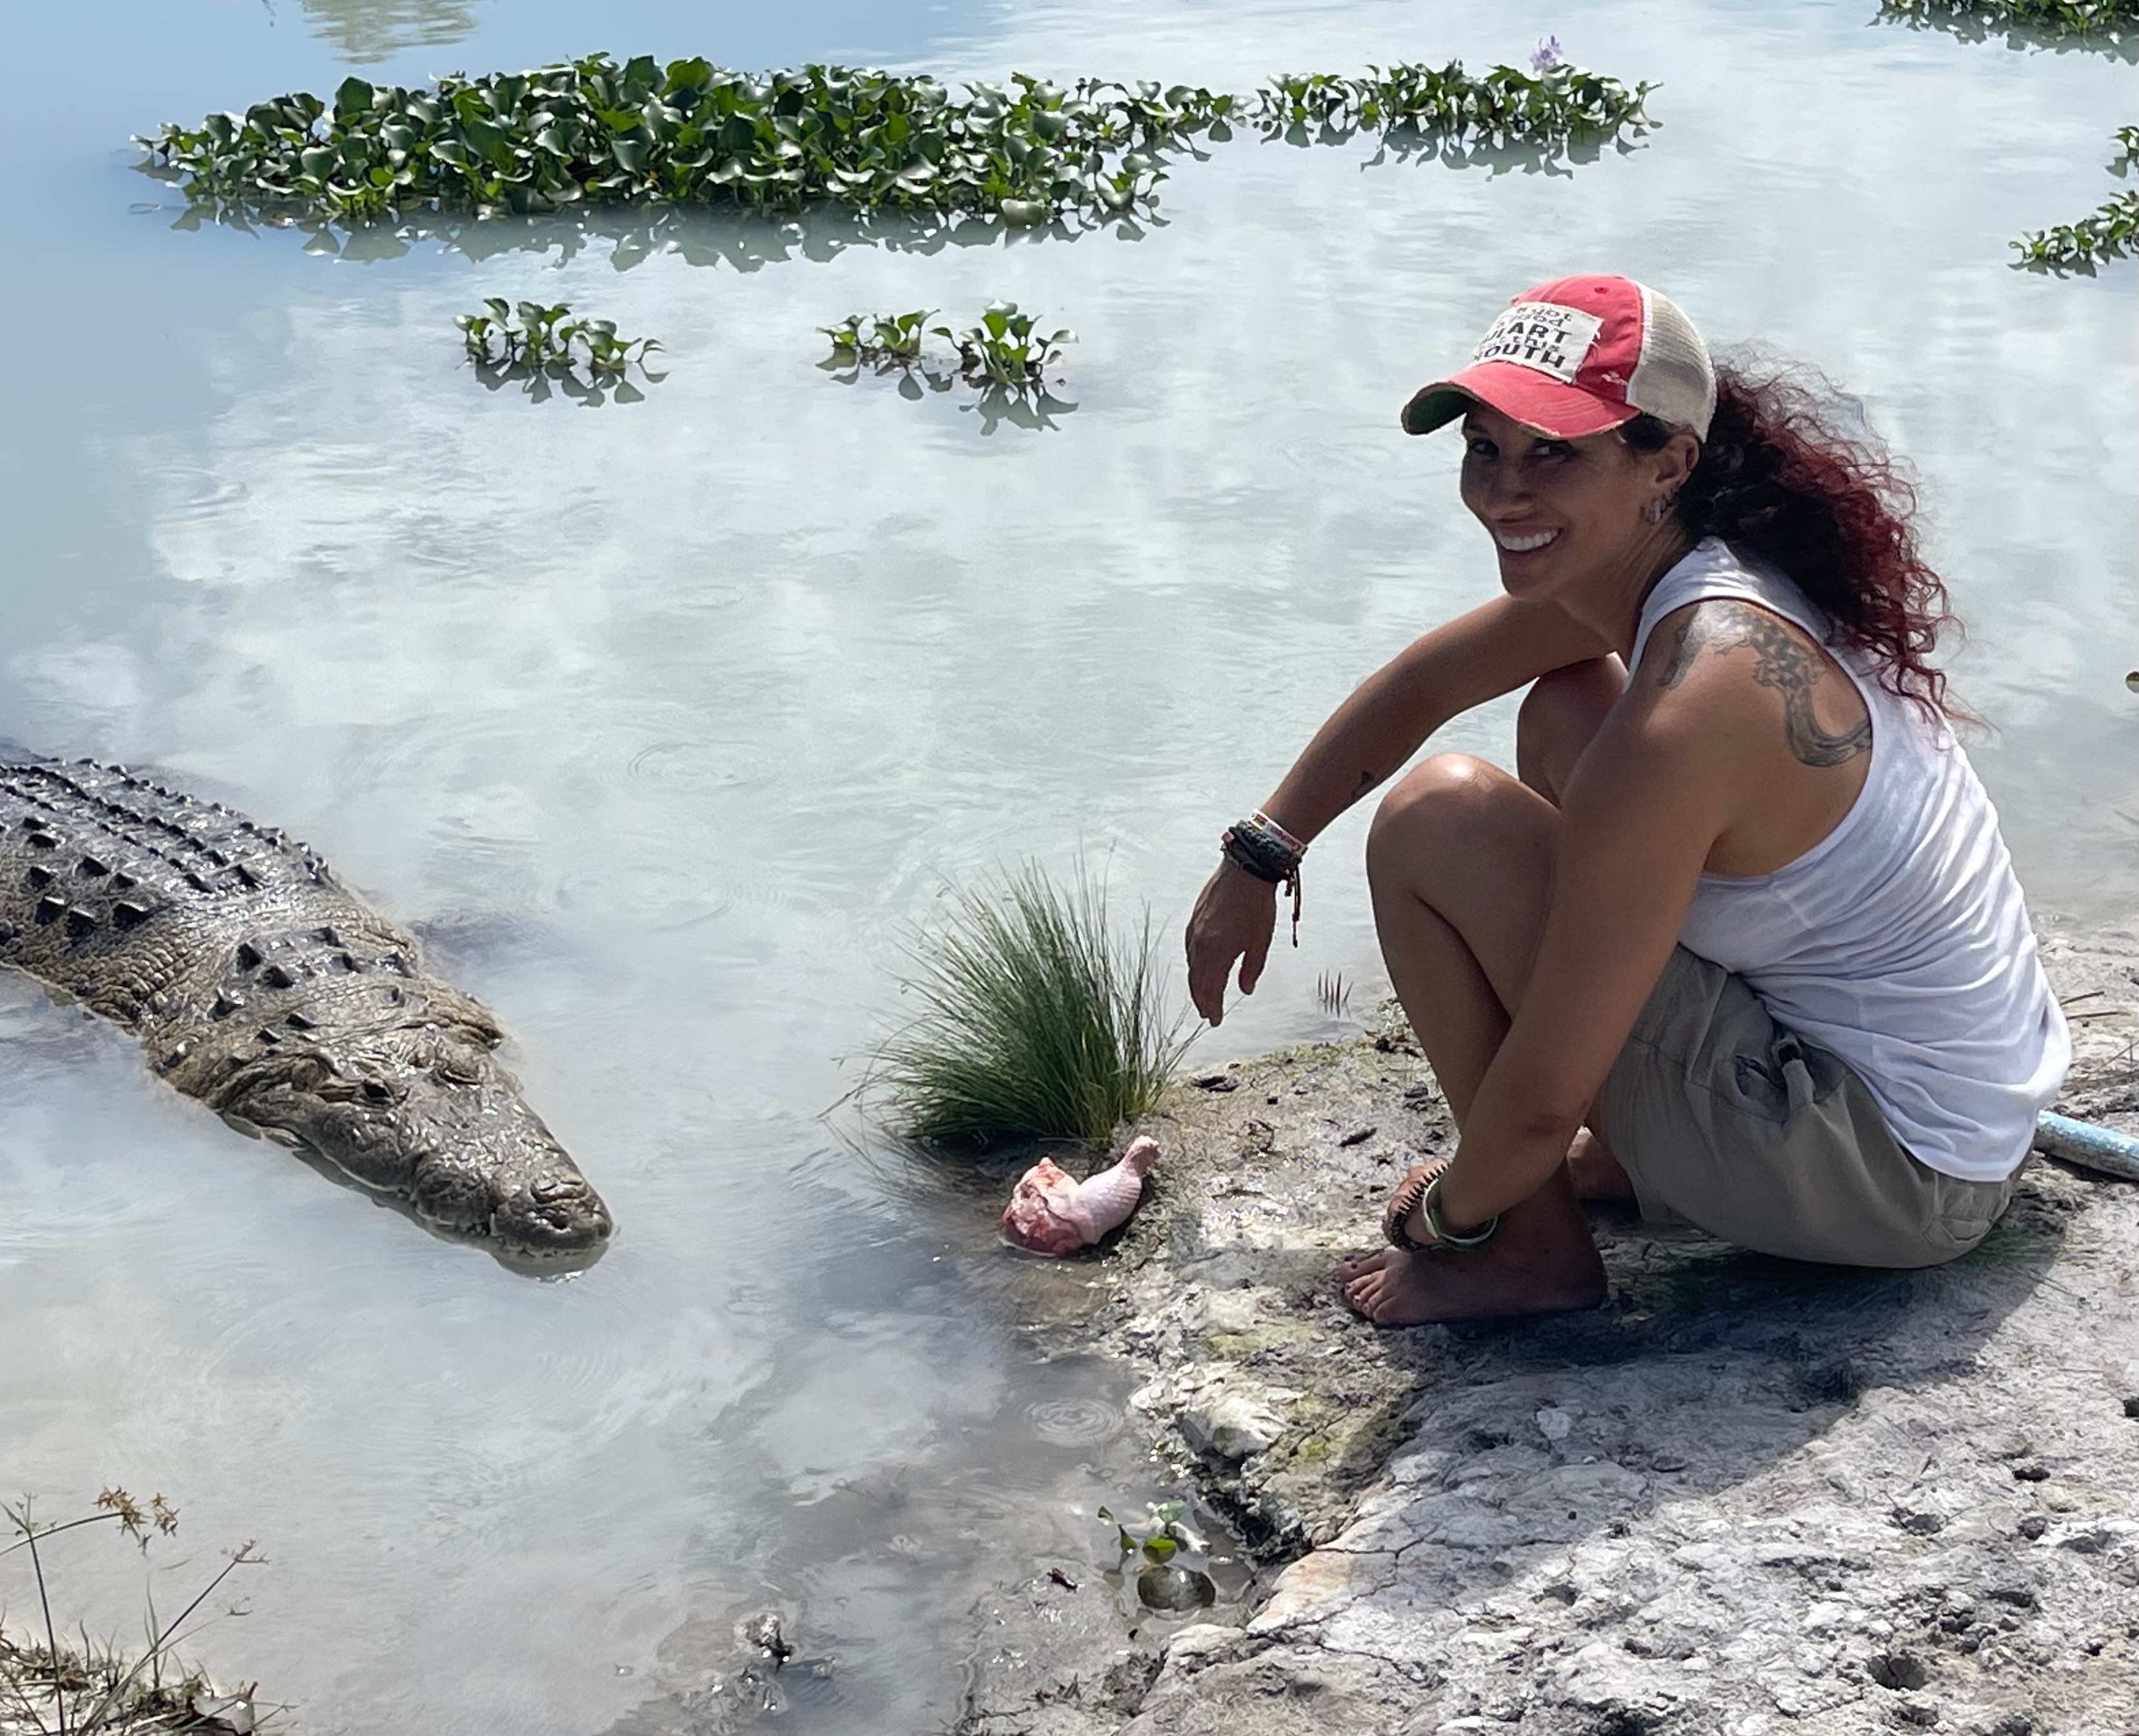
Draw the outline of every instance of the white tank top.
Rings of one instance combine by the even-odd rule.
[[[1745,565],[1722,540],[1709,538],[1671,569],[1646,598],[1629,666],[1637,665],[1657,621],[1698,599],[1735,597],[1795,623],[1824,646],[1853,680],[1870,715],[1873,738],[1867,779],[1850,811],[1820,842],[1779,871],[1748,878],[1703,873],[1679,936],[1683,946],[1745,979],[1780,1024],[1839,1056],[1864,1080],[1900,1143],[1927,1167],[1970,1181],[2000,1181],[2017,1168],[2029,1150],[2037,1113],[2053,1098],[2072,1058],[2068,1028],[2044,975],[2024,900],[1990,802],[1949,726],[1878,685],[1870,661],[1851,647],[1828,643],[1830,623],[1787,577]]]

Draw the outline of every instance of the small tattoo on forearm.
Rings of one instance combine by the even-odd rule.
[[[1840,734],[1825,731],[1814,715],[1812,690],[1824,673],[1824,663],[1818,653],[1803,644],[1780,619],[1752,605],[1723,598],[1699,604],[1677,628],[1669,660],[1658,681],[1666,690],[1677,687],[1701,653],[1751,648],[1755,655],[1755,681],[1779,692],[1784,702],[1786,734],[1792,753],[1804,764],[1814,767],[1835,766],[1870,750],[1873,736],[1868,716]]]
[[[1353,800],[1373,790],[1382,780],[1380,776],[1370,770],[1363,770],[1353,792]]]

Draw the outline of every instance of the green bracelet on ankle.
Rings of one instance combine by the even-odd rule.
[[[1497,1213],[1480,1228],[1470,1233],[1459,1235],[1447,1228],[1440,1214],[1440,1189],[1447,1171],[1444,1170],[1432,1177],[1421,1197],[1420,1205],[1428,1228],[1436,1240],[1457,1249],[1466,1249],[1479,1248],[1490,1240],[1498,1228],[1499,1216]]]

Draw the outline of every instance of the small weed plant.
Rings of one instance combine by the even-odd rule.
[[[1169,1015],[1154,966],[1149,912],[1133,941],[1114,932],[1104,891],[1080,866],[1074,886],[1065,889],[1036,864],[1028,864],[976,890],[953,892],[946,926],[915,939],[908,950],[913,969],[902,987],[919,1002],[917,1016],[876,1049],[864,1088],[902,1135],[924,1144],[986,1146],[1015,1138],[1069,1138],[1103,1147],[1118,1123],[1146,1113],[1155,1104],[1185,1046],[1179,1018]]]
[[[459,315],[454,323],[463,335],[465,350],[478,375],[492,389],[509,380],[526,382],[531,395],[546,399],[552,384],[580,400],[599,403],[603,385],[615,387],[619,402],[644,396],[629,387],[623,376],[634,363],[646,379],[658,379],[645,368],[646,355],[662,346],[655,339],[620,339],[613,320],[571,318],[570,304],[544,305],[525,300],[513,306],[502,298],[489,298],[483,303],[487,311]],[[579,378],[582,366],[589,378]]]
[[[1148,1505],[1148,1523],[1133,1531],[1106,1507],[1097,1509],[1096,1518],[1115,1528],[1118,1550],[1123,1559],[1139,1555],[1154,1565],[1171,1562],[1183,1548],[1199,1553],[1208,1548],[1206,1540],[1186,1523],[1187,1504],[1181,1499],[1172,1499]]]
[[[2014,263],[2020,267],[2061,274],[2073,272],[2092,276],[2095,265],[2131,255],[2139,249],[2139,189],[2125,188],[2078,222],[2028,234],[2011,244],[2019,256]],[[2118,154],[2109,166],[2113,174],[2128,176],[2139,166],[2139,126],[2120,127],[2114,135]]]
[[[1178,1499],[1149,1504],[1148,1523],[1132,1529],[1104,1506],[1096,1511],[1098,1519],[1115,1527],[1119,1554],[1115,1572],[1125,1574],[1128,1566],[1137,1567],[1136,1587],[1139,1602],[1147,1607],[1181,1613],[1207,1606],[1215,1601],[1216,1587],[1205,1567],[1208,1558],[1208,1542],[1186,1523],[1187,1504]]]
[[[1544,148],[1640,125],[1647,84],[1632,88],[1556,61],[1540,68],[1395,66],[1358,80],[1324,73],[1285,79],[1248,98],[1197,87],[1084,79],[1069,85],[1018,73],[1006,84],[972,81],[957,94],[932,77],[815,64],[757,75],[717,67],[703,58],[614,61],[600,54],[519,73],[450,76],[418,88],[345,79],[329,100],[301,90],[140,137],[150,170],[179,179],[193,204],[240,223],[254,215],[372,223],[420,213],[532,213],[592,203],[717,204],[786,212],[815,203],[986,218],[1015,227],[1148,214],[1170,162],[1204,137],[1222,141],[1249,110],[1266,132],[1308,124],[1342,134],[1363,128],[1495,147],[1519,141]]]
[[[124,1489],[112,1487],[99,1496],[91,1512],[60,1523],[38,1521],[28,1497],[0,1508],[14,1541],[0,1546],[0,1558],[22,1552],[30,1564],[44,1643],[20,1645],[0,1633],[0,1730],[18,1736],[149,1736],[149,1733],[193,1732],[198,1736],[228,1736],[258,1729],[252,1692],[220,1695],[201,1673],[175,1663],[174,1650],[188,1623],[234,1572],[259,1561],[250,1541],[229,1553],[224,1565],[173,1621],[164,1621],[149,1604],[146,1648],[130,1660],[113,1648],[81,1637],[77,1644],[62,1646],[54,1622],[46,1554],[51,1540],[65,1533],[97,1525],[114,1525],[146,1552],[154,1538],[176,1533],[179,1513],[159,1494],[144,1507]]]

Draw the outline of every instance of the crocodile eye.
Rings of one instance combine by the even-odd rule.
[[[392,1093],[385,1084],[375,1079],[364,1081],[362,1088],[363,1093],[366,1098],[374,1103],[384,1103],[391,1100]]]

